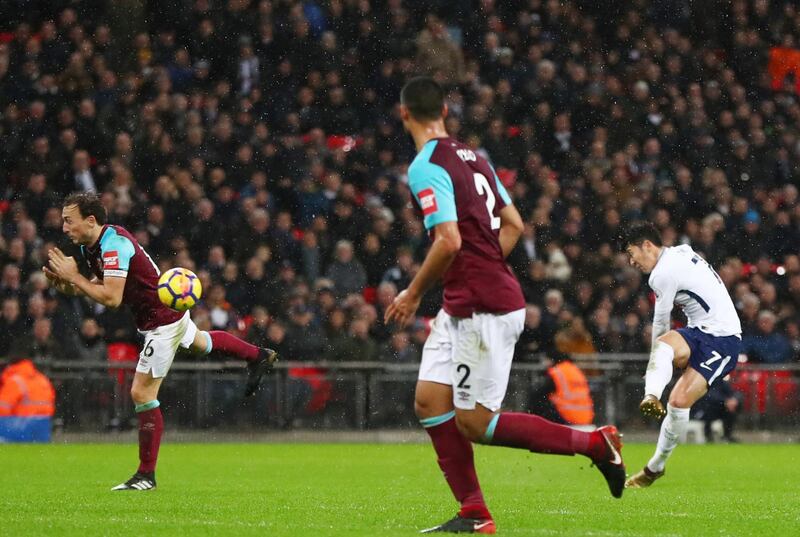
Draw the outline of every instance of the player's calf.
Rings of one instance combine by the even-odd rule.
[[[484,441],[486,433],[495,415],[496,414],[483,407],[478,404],[474,410],[468,410],[456,409],[456,424],[459,431],[463,436],[472,442],[478,443]]]

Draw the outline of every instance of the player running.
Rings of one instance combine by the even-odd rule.
[[[687,245],[664,247],[659,233],[652,223],[633,225],[628,231],[625,243],[631,265],[650,275],[648,282],[656,296],[652,334],[652,347],[645,377],[645,397],[639,405],[643,415],[663,419],[655,453],[642,470],[627,480],[626,487],[635,488],[647,487],[664,475],[666,461],[676,446],[689,421],[690,407],[708,391],[708,387],[734,370],[741,350],[741,325],[733,303],[723,282],[711,266]],[[670,330],[671,312],[675,303],[682,308],[688,320],[686,328]],[[665,388],[673,376],[673,367],[685,370],[671,391],[666,411],[660,399]]]
[[[412,320],[424,294],[438,278],[444,278],[444,305],[436,318],[424,347],[415,397],[415,411],[431,439],[443,474],[461,508],[455,518],[424,532],[496,533],[495,524],[484,500],[473,462],[472,442],[526,449],[534,452],[573,455],[578,453],[589,457],[602,473],[615,497],[622,496],[626,472],[620,453],[622,444],[616,428],[609,425],[589,434],[556,424],[532,414],[499,412],[507,387],[514,348],[524,324],[525,304],[518,282],[504,260],[520,236],[524,223],[488,162],[461,143],[449,137],[443,124],[447,111],[441,87],[429,77],[411,79],[402,89],[400,113],[406,130],[411,134],[419,152],[409,168],[409,186],[423,213],[425,225],[434,240],[423,264],[407,289],[402,291],[386,311],[385,319],[404,325]]]
[[[107,307],[115,308],[123,304],[130,306],[135,316],[137,327],[145,341],[137,366],[131,390],[139,425],[139,468],[132,478],[111,490],[148,490],[156,488],[155,469],[163,428],[163,420],[157,397],[161,383],[169,370],[179,346],[198,354],[207,354],[214,349],[248,361],[248,374],[245,395],[250,396],[256,391],[263,375],[270,370],[278,355],[272,350],[253,346],[223,331],[198,331],[188,312],[180,313],[163,306],[157,295],[159,269],[131,234],[122,227],[106,224],[108,214],[95,193],[79,193],[67,197],[62,208],[63,231],[76,244],[80,245],[82,254],[94,277],[90,280],[80,274],[76,261],[56,248],[49,251],[49,266],[42,268],[53,287],[65,294],[85,296]]]

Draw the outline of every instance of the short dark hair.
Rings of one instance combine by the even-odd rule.
[[[93,192],[81,192],[69,195],[63,202],[63,207],[66,207],[76,205],[82,218],[87,218],[90,216],[94,216],[98,224],[103,225],[107,223],[107,212],[99,196]]]
[[[662,241],[660,233],[653,223],[649,222],[638,222],[629,226],[625,233],[623,243],[623,247],[632,246],[636,246],[641,247],[644,241],[648,240],[657,246],[662,247]]]
[[[426,76],[421,76],[410,79],[401,90],[400,97],[401,104],[407,107],[411,115],[416,119],[422,121],[429,121],[436,120],[442,117],[442,111],[444,104],[444,91],[440,85],[430,77]]]

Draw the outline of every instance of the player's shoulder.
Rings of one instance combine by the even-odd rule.
[[[109,225],[104,231],[100,241],[100,247],[103,252],[111,250],[123,251],[132,255],[135,252],[134,245],[135,240],[129,232],[120,226]]]
[[[418,153],[410,165],[408,171],[408,177],[410,185],[420,184],[431,180],[437,177],[444,177],[449,176],[449,172],[438,163],[432,161],[432,157],[440,141],[439,139],[434,139],[427,142]]]
[[[683,251],[678,249],[682,247],[665,247],[660,258],[651,272],[647,283],[654,289],[664,287],[667,282],[676,280],[679,274],[679,270],[677,270],[677,266],[681,264],[682,258],[685,254]]]

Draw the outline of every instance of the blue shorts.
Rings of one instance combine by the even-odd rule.
[[[685,339],[690,348],[689,365],[703,376],[710,386],[716,379],[723,378],[735,369],[738,361],[738,357],[742,350],[742,340],[737,336],[718,337],[706,333],[697,328],[681,328],[676,331]]]

